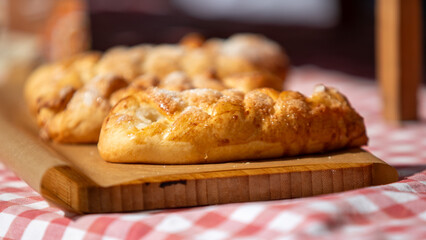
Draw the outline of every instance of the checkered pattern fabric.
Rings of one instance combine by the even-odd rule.
[[[387,185],[367,188],[341,193],[301,199],[218,205],[213,206],[120,214],[98,214],[77,216],[48,205],[46,201],[9,170],[0,164],[0,237],[6,239],[184,239],[365,239],[426,239],[426,170],[399,182]],[[348,96],[353,105],[365,118],[370,139],[369,150],[391,164],[426,164],[426,137],[426,123],[410,123],[402,128],[393,127],[385,124],[380,115],[380,101],[376,84],[372,81],[364,80],[337,73],[324,71],[313,68],[302,68],[294,71],[286,87],[310,94],[315,84],[320,83],[336,87]],[[426,89],[422,89],[422,102],[426,102]],[[422,106],[422,115],[425,120],[426,106]]]

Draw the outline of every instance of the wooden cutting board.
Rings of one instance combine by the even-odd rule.
[[[0,86],[0,159],[20,177],[49,201],[68,210],[81,213],[117,212],[206,205],[238,202],[270,200],[303,197],[349,190],[368,186],[391,183],[398,179],[396,170],[371,154],[361,149],[354,149],[338,152],[298,157],[245,161],[215,164],[179,165],[119,164],[105,162],[100,158],[95,145],[68,145],[45,142],[38,138],[37,129],[23,102],[20,84]]]

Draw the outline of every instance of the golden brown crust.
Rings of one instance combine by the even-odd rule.
[[[198,33],[189,33],[182,38],[179,43],[181,45],[188,48],[198,48],[202,46],[204,44],[205,40],[204,36]]]
[[[40,132],[42,137],[47,139],[51,138],[59,142],[69,142],[73,143],[78,142],[82,143],[91,142],[95,142],[98,140],[100,128],[103,121],[107,115],[111,107],[109,100],[110,95],[116,90],[121,88],[127,85],[123,78],[111,75],[104,75],[96,78],[77,91],[71,96],[64,100],[61,108],[57,109],[50,107],[44,107],[40,109],[37,115],[38,124],[43,127]]]
[[[46,107],[50,108],[51,107],[55,108],[58,104],[62,104],[64,96],[72,89],[75,90],[79,89],[93,77],[93,67],[100,58],[100,53],[95,53],[82,54],[66,60],[56,63],[41,66],[32,73],[26,83],[24,91],[26,99],[32,113],[36,113]]]
[[[218,91],[210,89],[195,89],[177,92],[154,88],[138,92],[122,100],[113,108],[103,124],[98,145],[99,152],[106,161],[115,162],[131,162],[161,164],[187,164],[221,162],[248,159],[254,159],[322,152],[349,147],[360,147],[368,142],[362,117],[352,108],[346,98],[336,90],[319,85],[311,97],[306,97],[297,92],[287,91],[281,92],[271,89],[258,89],[245,93],[235,90]]]
[[[286,71],[288,66],[285,55],[276,44],[260,36],[247,34],[233,36],[227,40],[214,39],[206,41],[194,35],[183,40],[180,45],[141,45],[133,47],[116,47],[109,50],[103,55],[94,52],[79,55],[63,61],[42,66],[30,76],[25,87],[25,94],[27,102],[32,113],[37,116],[37,121],[41,128],[42,136],[61,142],[97,142],[102,120],[113,105],[121,99],[139,90],[151,87],[158,87],[170,90],[180,91],[195,88],[210,88],[218,90],[229,88],[235,88],[245,91],[260,87],[270,87],[280,90],[284,80],[282,73]],[[283,69],[267,64],[266,58],[283,61],[275,64],[281,65]],[[88,105],[87,99],[90,94],[99,100]],[[238,51],[230,51],[234,46]],[[244,47],[250,54],[244,53]],[[251,48],[259,49],[254,52]]]
[[[284,79],[288,72],[289,60],[285,54],[281,54],[283,50],[281,48],[278,44],[260,35],[250,34],[238,34],[231,37],[227,41],[223,41],[219,49],[220,54],[216,60],[217,69],[219,77],[226,77],[236,73],[249,72],[257,70],[266,70]],[[219,43],[213,43],[217,45]]]

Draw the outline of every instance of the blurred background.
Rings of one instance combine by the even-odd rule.
[[[227,37],[236,32],[251,32],[263,34],[279,43],[284,47],[294,66],[307,65],[314,65],[328,69],[334,69],[354,75],[375,78],[374,29],[374,0],[296,0],[206,0],[202,1],[192,0],[85,0],[0,0],[0,78],[11,73],[24,75],[25,71],[41,61],[57,60],[88,49],[103,50],[116,45],[133,45],[141,43],[174,43],[187,33],[197,32],[207,37]]]

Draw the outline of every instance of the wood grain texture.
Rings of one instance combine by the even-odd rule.
[[[421,0],[377,0],[376,15],[376,48],[377,72],[381,87],[384,108],[383,112],[386,120],[397,123],[403,120],[416,120],[418,116],[417,108],[417,100],[418,88],[421,80],[422,66],[422,46],[421,41],[422,37],[421,26],[422,21],[421,4]]]
[[[393,168],[383,162],[379,162],[370,154],[361,150],[352,150],[354,155],[360,155],[364,158],[371,158],[371,162],[355,163],[348,159],[344,162],[324,164],[318,164],[314,162],[310,164],[266,167],[250,169],[225,169],[211,172],[185,173],[178,172],[160,176],[151,176],[107,187],[103,187],[95,183],[91,179],[68,166],[59,166],[49,169],[45,174],[41,183],[41,194],[46,198],[62,207],[82,213],[123,212],[129,211],[183,207],[241,202],[260,201],[304,197],[343,191],[397,181],[397,173]],[[324,155],[314,160],[319,161],[329,157]],[[275,160],[270,160],[262,163],[267,165]],[[333,153],[335,158],[343,153]],[[195,167],[190,164],[189,168]]]

